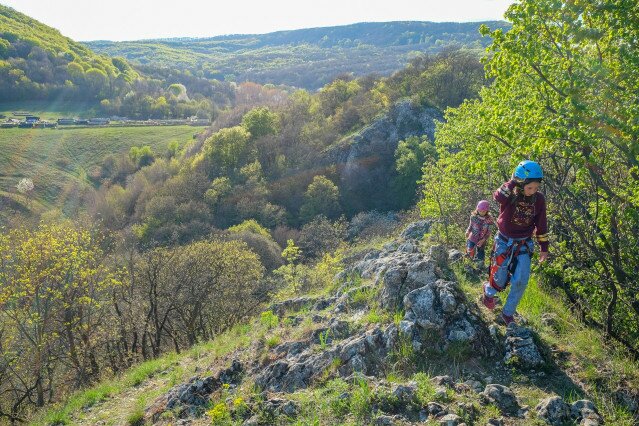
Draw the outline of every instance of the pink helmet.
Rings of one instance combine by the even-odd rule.
[[[485,200],[480,200],[482,201],[479,201],[476,207],[476,210],[486,211],[489,210],[490,206],[489,201]]]

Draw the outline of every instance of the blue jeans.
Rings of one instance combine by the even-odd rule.
[[[475,256],[474,254],[473,260],[478,260],[483,262],[485,258],[485,244],[480,247],[477,246],[476,243],[472,242],[471,240],[467,240],[467,253],[470,253],[473,248],[475,249]]]
[[[505,287],[509,273],[511,287],[505,304],[502,311],[505,315],[512,316],[516,311],[516,309],[527,287],[530,276],[531,258],[534,248],[534,244],[531,238],[519,239],[515,239],[509,238],[505,241],[498,233],[495,239],[495,248],[492,256],[495,257],[506,252],[511,249],[510,257],[504,262],[496,273],[494,279],[497,284]],[[485,294],[490,297],[494,297],[498,292],[488,282],[484,286]],[[517,243],[522,240],[526,240],[521,246],[518,255],[514,256]]]

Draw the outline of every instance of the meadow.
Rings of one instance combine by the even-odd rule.
[[[189,126],[172,126],[170,127],[118,127],[51,129],[0,129],[0,206],[3,214],[7,215],[7,206],[21,206],[38,211],[53,208],[57,208],[69,213],[81,209],[81,195],[94,185],[86,178],[92,167],[99,166],[107,155],[128,152],[131,147],[149,145],[155,153],[163,154],[170,142],[177,141],[182,148],[200,129]],[[17,192],[16,186],[23,177],[32,179],[35,187],[29,201]]]
[[[70,101],[16,101],[14,102],[4,102],[0,103],[0,116],[3,115],[8,118],[24,119],[24,116],[17,116],[12,113],[17,112],[26,112],[39,117],[44,120],[55,121],[59,118],[71,118],[75,117],[82,118],[91,118],[96,116],[99,105],[94,101],[90,102]]]

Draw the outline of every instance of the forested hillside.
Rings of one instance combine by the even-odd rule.
[[[475,38],[462,38],[473,46],[416,54],[400,69],[387,75],[343,71],[333,57],[308,58],[325,48],[358,61],[357,51],[392,56],[434,42],[443,48],[466,24],[443,24],[441,37],[426,23],[392,23],[385,35],[377,23],[248,37],[232,36],[203,40],[181,39],[114,45],[136,52],[162,52],[155,63],[138,64],[126,91],[100,100],[102,111],[164,116],[193,113],[211,118],[211,125],[197,134],[179,127],[162,129],[28,129],[8,129],[0,143],[1,208],[9,213],[0,224],[0,422],[57,425],[65,424],[320,425],[635,426],[639,424],[639,262],[636,253],[639,231],[639,102],[639,18],[636,1],[520,0],[507,9],[508,23],[494,22],[479,28],[489,47],[480,50]],[[531,248],[514,262],[531,260],[533,275],[513,316],[504,313],[512,287],[486,302],[486,265],[462,254],[469,215],[481,199],[490,200],[523,158],[536,161],[544,171],[539,193],[531,195],[532,216],[546,209],[550,231],[548,258]],[[53,67],[56,47],[28,34],[38,24],[6,7],[0,11],[18,37],[0,39],[8,76],[30,86],[40,49]],[[281,72],[317,91],[278,85]],[[209,62],[216,49],[228,53],[228,70]],[[260,65],[254,81],[231,82],[250,77],[241,56]],[[281,70],[261,57],[286,50]],[[519,199],[505,196],[502,205],[489,201],[491,214]],[[61,54],[60,70],[80,60]],[[48,94],[64,93],[52,82]],[[297,71],[289,65],[305,61]]]
[[[125,58],[98,55],[85,46],[63,36],[60,32],[8,7],[0,5],[0,102],[45,100],[50,102],[77,101],[92,103],[92,109],[104,115],[118,115],[133,118],[182,118],[196,115],[205,118],[212,118],[218,109],[225,108],[233,103],[232,90],[227,83],[196,77],[189,72],[176,70],[167,74],[155,73],[153,77],[142,75],[131,67]]]
[[[126,93],[138,76],[125,60],[98,55],[83,45],[63,36],[60,32],[10,8],[0,5],[0,97],[4,101],[26,99],[51,99],[56,98],[100,100]]]
[[[285,31],[259,35],[234,35],[205,38],[181,38],[119,42],[97,41],[84,43],[96,52],[125,57],[146,73],[153,75],[157,69],[168,68],[188,69],[198,75],[221,80],[244,81],[290,85],[307,89],[319,89],[340,74],[352,74],[356,77],[374,73],[386,76],[404,67],[415,55],[436,53],[448,48],[484,48],[489,41],[479,35],[478,28],[482,23],[388,22],[384,23],[362,23],[344,26]],[[493,28],[508,28],[508,24],[504,22],[485,22]]]

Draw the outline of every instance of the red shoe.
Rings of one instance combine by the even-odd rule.
[[[482,302],[487,309],[492,310],[494,309],[496,304],[495,299],[496,298],[488,296],[484,293],[482,297]]]
[[[511,323],[515,324],[515,320],[514,316],[511,316],[504,314],[503,311],[501,316],[507,328]]]

